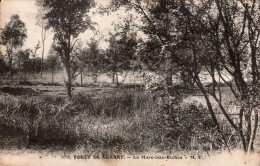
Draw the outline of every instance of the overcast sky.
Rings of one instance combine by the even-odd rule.
[[[15,14],[18,14],[23,22],[25,22],[27,30],[27,38],[23,47],[21,48],[25,49],[27,48],[31,48],[33,49],[34,47],[41,38],[41,28],[38,26],[36,24],[37,6],[35,6],[35,0],[1,0],[1,6],[0,10],[1,22],[0,27],[4,29],[5,24],[10,21],[10,17]],[[122,16],[124,15],[124,11],[119,11],[119,15],[118,12],[108,16],[107,15],[103,16],[101,16],[97,14],[91,16],[93,21],[97,23],[98,23],[98,28],[101,33],[102,34],[106,37],[109,31],[113,31],[113,27],[111,24],[114,20],[114,22],[118,21],[118,15]],[[89,39],[89,38],[93,36],[93,32],[89,30],[88,29],[85,33],[80,35],[79,37],[85,44]],[[47,40],[45,50],[45,56],[47,56],[48,51],[52,42],[53,34],[49,31],[50,34]],[[103,5],[107,4],[109,0],[97,0],[103,4]],[[101,47],[105,47],[108,45],[102,41],[101,46]],[[39,58],[41,54],[42,48],[37,52],[38,56]],[[3,53],[5,49],[2,47],[1,49]]]

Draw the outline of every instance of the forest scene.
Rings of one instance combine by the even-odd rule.
[[[88,0],[36,0],[26,1],[35,12],[24,18],[25,8],[16,13],[10,5],[8,9],[3,4],[15,3],[19,0],[3,0],[1,8],[0,45],[0,150],[44,151],[71,154],[78,150],[82,154],[108,159],[118,155],[131,155],[147,153],[164,154],[182,157],[186,155],[199,156],[206,158],[223,153],[233,154],[240,150],[244,155],[260,154],[260,133],[259,129],[260,97],[260,2],[256,0],[113,0],[106,1]],[[4,11],[11,14],[4,15]]]

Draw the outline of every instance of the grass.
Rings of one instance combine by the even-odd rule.
[[[65,145],[69,148],[75,148],[75,146],[83,146],[92,147],[97,150],[102,149],[113,148],[113,151],[118,152],[123,149],[131,149],[135,148],[139,150],[145,149],[146,143],[143,144],[146,131],[153,130],[153,128],[149,129],[148,126],[155,126],[154,120],[157,116],[156,115],[155,109],[149,110],[153,106],[148,106],[149,101],[149,97],[142,94],[125,93],[125,92],[120,93],[114,92],[113,97],[109,96],[103,96],[102,98],[94,99],[87,95],[76,95],[71,102],[68,102],[66,98],[57,96],[40,96],[33,98],[23,96],[14,100],[7,96],[2,96],[0,104],[1,110],[0,116],[1,121],[1,125],[14,129],[20,132],[20,135],[24,135],[24,141],[28,141],[29,144],[44,144],[50,147],[58,142],[61,146]]]
[[[97,153],[101,155],[107,151],[115,153],[135,153],[146,152],[151,150],[159,152],[171,152],[177,150],[184,150],[183,147],[179,147],[180,142],[178,139],[182,133],[187,133],[194,126],[199,128],[205,132],[205,126],[209,121],[209,117],[205,116],[205,122],[199,124],[194,115],[204,110],[204,109],[199,110],[194,106],[183,107],[179,106],[169,109],[163,109],[160,104],[150,93],[146,93],[132,89],[124,89],[120,88],[106,94],[95,97],[82,93],[73,96],[72,101],[68,101],[66,97],[54,95],[37,95],[32,97],[24,95],[13,97],[9,95],[2,95],[0,102],[0,124],[11,130],[17,130],[21,138],[21,142],[25,142],[25,148],[45,148],[54,150],[58,150],[65,147],[70,150],[81,148],[85,149],[88,154]],[[186,140],[182,143],[190,142],[191,135],[186,135],[181,137]],[[194,149],[199,146],[201,145],[194,145]],[[206,136],[202,139],[207,139]]]
[[[146,93],[141,90],[142,87],[130,85],[127,85],[116,88],[107,87],[91,88],[76,87],[72,101],[67,100],[66,95],[59,95],[60,91],[56,88],[45,86],[32,97],[30,88],[17,88],[25,93],[16,95],[4,93],[0,95],[0,129],[5,128],[5,138],[9,137],[13,140],[18,140],[15,146],[22,148],[30,149],[58,151],[63,150],[70,151],[81,150],[86,154],[94,155],[119,154],[135,154],[148,152],[163,153],[180,153],[187,152],[191,154],[202,154],[206,156],[212,154],[216,151],[224,149],[218,135],[214,130],[211,119],[208,115],[203,113],[207,112],[205,106],[201,105],[202,101],[187,102],[168,104],[173,101],[160,93],[156,94]],[[44,93],[47,88],[48,93]],[[224,95],[229,95],[226,91]],[[225,126],[224,121],[221,125]]]

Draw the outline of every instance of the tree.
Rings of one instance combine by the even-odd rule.
[[[61,68],[61,63],[59,57],[59,56],[54,53],[52,54],[51,54],[47,57],[46,62],[46,64],[47,70],[51,71],[52,77],[52,83],[54,83],[54,74],[56,71],[60,71],[62,67]]]
[[[259,19],[257,10],[260,4],[255,1],[250,5],[246,5],[241,2],[233,1],[231,2],[217,1],[208,1],[204,4],[197,4],[193,2],[190,3],[182,1],[180,4],[180,15],[176,15],[176,19],[183,23],[177,29],[184,34],[182,40],[184,44],[178,48],[171,46],[167,47],[168,51],[172,53],[175,62],[185,70],[194,81],[204,96],[210,113],[218,131],[223,133],[217,118],[216,113],[212,107],[214,102],[218,103],[219,109],[230,125],[239,135],[243,150],[249,153],[253,150],[253,144],[255,137],[258,121],[258,99],[256,99],[258,95],[258,73],[255,48],[257,47],[259,30],[251,22],[259,23]],[[222,94],[223,88],[217,82],[221,81],[225,83],[234,97],[233,101],[239,109],[235,113],[240,122],[234,122],[233,115],[225,105],[225,101]],[[199,75],[202,70],[203,66],[209,74],[212,80],[212,86],[210,90],[205,87]],[[245,71],[243,64],[248,58],[252,67],[252,74],[249,74],[252,80],[246,78]],[[232,80],[227,80],[226,75],[231,76]],[[248,16],[249,9],[252,15]],[[248,41],[253,44],[248,45]],[[249,32],[244,32],[249,29]],[[210,100],[209,96],[213,97]]]
[[[41,39],[42,47],[41,64],[41,76],[42,78],[43,70],[43,61],[45,50],[45,42],[48,36],[47,33],[48,29],[47,28],[47,22],[44,18],[45,16],[45,12],[43,4],[43,1],[41,0],[36,0],[36,6],[38,6],[38,13],[36,17],[37,21],[37,26],[38,24],[41,28]]]
[[[40,43],[39,41],[35,47],[34,46],[34,51],[32,55],[33,57],[33,76],[35,74],[36,66],[36,60],[37,50],[40,49]]]
[[[141,14],[143,25],[138,25],[140,29],[146,33],[150,41],[158,41],[162,55],[169,55],[167,59],[177,64],[177,66],[191,78],[195,85],[199,88],[205,99],[209,112],[218,132],[221,134],[226,147],[229,148],[220,123],[217,116],[218,112],[222,114],[230,125],[240,137],[241,144],[244,151],[249,153],[253,150],[253,146],[259,121],[258,109],[259,105],[259,63],[257,59],[259,56],[258,47],[259,49],[259,7],[260,3],[257,1],[233,1],[207,0],[202,3],[194,1],[174,1],[160,0],[151,2],[138,0],[136,1],[124,1],[114,0],[113,5],[117,8],[122,5],[130,9],[134,9],[137,13]],[[223,92],[224,88],[228,88],[231,93],[232,101],[239,109],[236,113],[231,113],[225,105],[227,101],[223,97]],[[204,70],[208,73],[212,81],[211,89],[207,87],[202,82],[201,74]],[[216,102],[219,109],[215,110],[213,106]],[[220,83],[224,83],[225,87],[221,87]],[[240,119],[236,122],[234,118]]]
[[[29,58],[31,53],[32,53],[32,50],[28,49],[24,50],[17,50],[19,51],[15,54],[17,54],[19,66],[20,66],[24,76],[24,81],[27,81],[26,74],[27,73],[32,70],[33,65],[31,59]]]
[[[112,83],[118,85],[118,73],[124,71],[130,70],[132,68],[131,63],[134,59],[136,59],[135,53],[137,44],[136,33],[131,32],[129,28],[130,28],[128,23],[126,23],[123,27],[116,31],[118,32],[114,34],[110,33],[109,43],[109,47],[106,51],[106,59],[105,57],[106,66],[107,70],[112,72]]]
[[[42,61],[40,57],[36,57],[34,60],[35,72],[35,73],[39,74],[40,73],[42,68],[41,69],[42,64],[41,63]]]
[[[66,82],[67,88],[67,94],[70,99],[72,95],[71,88],[72,90],[72,77],[71,54],[74,46],[77,40],[76,39],[80,33],[83,33],[87,29],[91,27],[91,22],[90,17],[86,14],[93,5],[94,7],[94,0],[72,0],[74,1],[68,0],[63,1],[57,0],[42,0],[43,6],[45,11],[45,15],[44,19],[47,20],[47,28],[52,28],[54,35],[54,41],[55,43],[54,48],[61,57],[62,62],[66,69],[67,77],[68,77]]]
[[[0,74],[2,79],[2,75],[3,76],[7,73],[8,69],[8,65],[6,63],[4,59],[4,57],[0,51]]]
[[[12,17],[11,15],[11,20],[6,24],[4,29],[2,30],[1,37],[2,43],[5,47],[6,45],[6,53],[9,60],[10,76],[11,79],[13,76],[13,67],[12,69],[13,63],[13,53],[14,49],[15,49],[22,46],[23,45],[25,40],[27,37],[26,32],[27,34],[27,30],[23,21],[21,21],[19,16],[17,15],[13,15]]]
[[[80,62],[81,73],[85,72],[88,76],[92,78],[95,83],[97,82],[97,79],[99,75],[103,72],[104,68],[103,63],[104,55],[102,51],[99,47],[99,42],[93,38],[92,39],[91,37],[90,42],[87,43],[87,47],[84,49],[82,51],[79,57],[78,58]]]
[[[186,42],[190,49],[190,55],[192,55],[193,63],[188,65],[194,67],[190,69],[187,65],[183,65],[193,78],[203,94],[213,119],[218,124],[216,114],[212,108],[213,102],[218,103],[219,108],[225,118],[230,125],[238,134],[244,151],[250,153],[253,149],[254,140],[258,126],[259,86],[259,71],[256,52],[259,42],[259,31],[257,25],[259,22],[259,2],[255,1],[247,4],[242,1],[236,1],[226,2],[217,0],[213,2],[209,0],[206,5],[199,6],[194,4],[182,4],[183,16],[190,19],[187,25],[189,30],[187,36],[190,42]],[[239,121],[235,121],[233,116],[225,105],[225,101],[222,94],[223,88],[219,85],[217,80],[221,80],[227,86],[234,97],[232,101],[239,108],[235,114]],[[199,76],[200,70],[196,70],[199,66],[203,66],[208,72],[212,80],[212,86],[211,90],[205,89]],[[203,35],[195,29],[200,31],[204,30]],[[181,63],[180,56],[176,59]],[[227,79],[227,75],[231,77],[231,80]],[[172,50],[176,55],[176,50]],[[210,100],[210,95],[214,101]],[[251,70],[246,69],[250,66]],[[197,27],[194,29],[191,27]]]
[[[110,8],[114,9],[118,9],[123,6],[128,10],[134,10],[140,19],[134,18],[138,20],[134,25],[134,27],[141,31],[145,34],[148,39],[147,44],[144,51],[142,51],[141,59],[144,63],[148,63],[148,69],[153,64],[161,66],[162,71],[164,72],[165,80],[165,84],[168,86],[172,86],[172,80],[173,70],[177,67],[173,63],[172,55],[165,51],[165,46],[174,45],[179,45],[180,41],[179,37],[182,36],[177,29],[178,24],[176,18],[174,17],[178,14],[178,10],[180,5],[180,1],[174,0],[173,1],[163,0],[152,1],[142,0],[130,1],[112,0]],[[152,45],[154,46],[150,51],[146,49]],[[152,59],[146,58],[147,55],[153,58]]]
[[[80,41],[76,43],[73,50],[71,54],[71,70],[72,80],[74,81],[78,76],[79,74],[81,78],[81,83],[80,83],[82,87],[83,83],[83,73],[85,69],[86,65],[82,58],[81,58],[84,54],[83,43]]]
[[[246,2],[241,0],[232,2],[224,2],[216,0],[215,4],[217,8],[218,14],[217,20],[211,17],[210,20],[212,22],[210,29],[216,37],[213,40],[216,51],[218,54],[218,59],[220,59],[220,63],[224,70],[232,76],[233,82],[226,83],[235,97],[238,107],[240,107],[239,112],[239,121],[237,124],[226,116],[229,122],[232,126],[239,134],[243,150],[249,153],[255,150],[253,146],[258,126],[259,88],[259,63],[257,59],[260,54],[256,52],[259,47],[259,37],[260,33],[259,26],[260,20],[259,18],[260,14],[259,10],[260,4],[258,1]],[[213,95],[216,101],[221,101],[220,96]],[[216,68],[220,76],[223,77],[223,74]],[[223,113],[225,111],[221,105],[222,111]],[[215,34],[219,32],[219,35]]]

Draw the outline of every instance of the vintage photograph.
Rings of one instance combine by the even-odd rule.
[[[256,0],[0,0],[0,166],[105,165],[182,165],[195,166],[199,165],[260,166],[260,38],[260,1]]]

